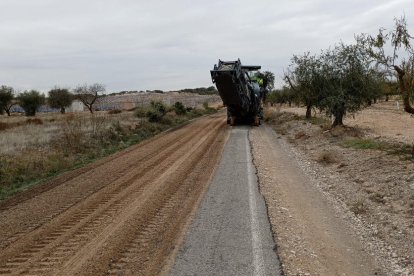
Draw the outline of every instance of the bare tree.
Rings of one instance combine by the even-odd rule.
[[[96,84],[88,85],[86,84],[77,86],[74,90],[75,97],[81,101],[88,109],[92,114],[94,112],[93,107],[97,100],[105,91],[106,90],[104,85],[103,84],[95,83]]]

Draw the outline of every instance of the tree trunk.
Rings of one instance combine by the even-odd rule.
[[[10,111],[10,109],[7,109],[5,110],[8,116],[11,116]]]
[[[334,117],[334,121],[332,125],[332,129],[333,128],[337,126],[341,126],[345,124],[343,124],[343,119],[346,113],[345,103],[338,103],[335,107],[332,113],[333,113]]]
[[[306,119],[310,119],[311,118],[311,114],[312,108],[311,110],[312,106],[311,105],[307,105],[306,110],[306,117],[305,115]]]
[[[389,95],[387,93],[385,100],[387,103],[389,100]]]
[[[61,114],[65,114],[65,107],[61,107],[60,112]]]
[[[93,110],[92,105],[87,105],[87,107],[91,114],[92,112],[93,114]]]
[[[332,128],[333,128],[340,125],[342,126],[343,124],[343,114],[337,114],[334,118],[334,123],[333,121]]]
[[[399,67],[398,66],[394,66],[394,68],[397,73],[399,82],[400,90],[400,91],[402,95],[404,107],[404,110],[409,113],[414,114],[414,108],[411,106],[410,101],[410,94],[408,89],[404,80],[405,71]]]

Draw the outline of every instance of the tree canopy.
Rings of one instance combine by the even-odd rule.
[[[45,103],[45,96],[39,92],[35,90],[29,90],[31,91],[26,91],[21,94],[17,97],[19,105],[25,110],[25,115],[28,116],[35,116],[35,114],[37,110],[41,105]]]
[[[292,63],[288,71],[285,75],[285,80],[294,91],[298,100],[306,106],[306,117],[311,118],[311,108],[316,107],[335,117],[332,126],[342,125],[344,116],[349,112],[355,112],[359,110],[367,103],[379,93],[383,79],[381,74],[372,67],[368,53],[360,44],[347,45],[342,42],[333,48],[323,51],[318,55],[313,55],[306,53],[301,56],[293,56]]]
[[[73,95],[70,93],[68,89],[56,87],[49,91],[48,96],[48,103],[50,107],[59,109],[62,114],[66,112],[66,107],[69,107],[71,104],[73,99]]]
[[[1,85],[3,86],[0,86],[0,114],[3,114],[5,111],[9,117],[10,115],[10,110],[13,105],[16,104],[14,100],[14,89],[11,87],[5,85]]]
[[[410,102],[414,89],[414,60],[413,37],[409,34],[405,17],[398,18],[400,19],[394,18],[394,28],[387,32],[384,28],[380,28],[376,36],[372,36],[368,34],[361,34],[356,37],[357,42],[363,46],[369,54],[372,59],[376,62],[376,68],[392,78],[395,74],[399,85],[400,92],[403,98],[404,110],[409,113],[414,114],[414,107],[412,107]]]

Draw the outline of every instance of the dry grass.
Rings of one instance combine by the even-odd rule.
[[[49,114],[35,118],[29,118],[21,116],[15,116],[9,117],[11,122],[5,122],[5,118],[2,118],[4,124],[12,124],[14,126],[0,131],[0,154],[4,154],[13,155],[28,149],[34,148],[39,149],[46,149],[50,148],[52,142],[63,135],[74,136],[75,132],[80,136],[84,137],[93,135],[98,136],[103,130],[108,129],[114,124],[122,122],[122,125],[127,126],[139,123],[138,119],[134,117],[132,112],[109,114],[105,112],[97,112],[92,115],[90,113],[68,114]]]
[[[162,122],[156,123],[150,123],[145,119],[136,117],[133,112],[117,112],[113,113],[105,112],[66,114],[57,114],[28,119],[24,117],[9,117],[10,122],[2,118],[4,124],[14,123],[20,125],[0,131],[0,200],[44,179],[75,167],[79,167],[92,161],[137,143],[154,135],[166,129],[184,122],[192,118],[211,112],[211,110],[193,110],[184,116],[166,115]]]
[[[331,151],[323,151],[318,155],[317,160],[318,162],[324,164],[331,164],[338,163],[338,161],[335,153]]]

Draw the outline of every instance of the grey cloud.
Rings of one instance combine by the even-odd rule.
[[[288,1],[255,0],[221,0],[201,1],[177,0],[173,1],[113,0],[70,1],[58,0],[1,0],[0,5],[0,34],[3,42],[0,46],[0,82],[21,89],[32,88],[46,90],[58,84],[72,87],[79,83],[90,82],[104,82],[110,91],[129,89],[173,89],[211,85],[209,70],[218,59],[235,59],[240,57],[244,63],[261,64],[265,70],[270,70],[280,77],[292,55],[308,51],[316,52],[340,41],[351,42],[355,33],[374,32],[381,26],[391,28],[393,17],[405,14],[414,34],[414,9],[408,0],[351,1],[305,0]]]

